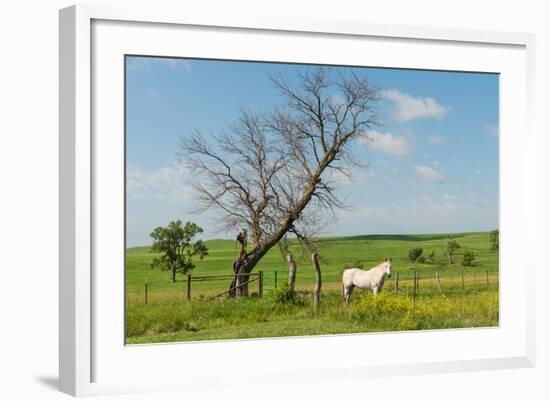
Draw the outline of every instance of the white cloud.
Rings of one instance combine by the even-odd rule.
[[[126,66],[128,71],[148,71],[150,67],[150,59],[146,57],[130,57],[127,61],[127,62]]]
[[[428,143],[431,144],[437,144],[441,143],[445,141],[445,137],[438,135],[433,135],[435,136],[430,136],[428,139]]]
[[[356,185],[358,184],[365,185],[375,176],[375,172],[371,170],[367,171],[355,170],[357,171],[350,170],[351,175],[346,174],[339,170],[329,169],[325,174],[324,180],[338,187],[345,187],[349,185]]]
[[[492,207],[492,202],[491,204],[490,200],[476,192],[473,192],[469,193],[465,196],[466,200],[477,207],[483,208],[486,209]]]
[[[498,225],[498,202],[469,196],[459,196],[447,193],[426,195],[426,193],[412,194],[403,200],[395,199],[388,199],[381,202],[365,200],[364,204],[352,210],[337,211],[338,226],[333,235],[368,234],[427,233],[443,232],[445,233],[487,230]]]
[[[186,59],[170,58],[161,58],[160,60],[166,64],[170,67],[176,69],[180,69],[186,71],[191,71],[191,61]]]
[[[146,72],[150,71],[151,67],[153,63],[160,63],[164,64],[168,66],[172,69],[177,69],[188,72],[192,70],[192,62],[186,59],[168,58],[164,58],[141,56],[138,56],[129,58],[127,65],[128,71],[139,71]]]
[[[127,168],[126,173],[126,187],[128,196],[134,199],[145,199],[152,198],[173,201],[186,200],[191,198],[191,190],[185,180],[189,175],[189,170],[181,163],[175,162],[171,165],[154,170],[146,170],[130,164]]]
[[[454,201],[458,199],[459,198],[455,195],[450,194],[446,193],[445,192],[442,196],[442,199],[446,201]]]
[[[416,97],[399,91],[395,89],[385,90],[381,93],[385,98],[393,102],[395,107],[394,112],[394,116],[398,121],[403,122],[421,118],[442,118],[449,112],[449,108],[442,105],[435,99],[428,97]]]
[[[420,177],[429,181],[438,182],[442,182],[445,178],[443,174],[435,170],[430,167],[421,165],[417,165],[416,167],[415,165],[415,173]]]
[[[369,140],[363,141],[363,144],[367,145],[368,148],[374,151],[383,153],[394,156],[402,156],[408,154],[410,151],[410,144],[406,138],[388,133],[382,133],[375,131],[369,131],[368,134]]]
[[[483,123],[483,126],[488,133],[492,136],[497,137],[499,136],[499,129],[497,125],[498,124],[491,124]]]

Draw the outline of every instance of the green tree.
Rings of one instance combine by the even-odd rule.
[[[449,238],[443,250],[443,253],[445,256],[449,265],[453,264],[453,260],[452,258],[456,251],[460,248],[460,244],[452,237],[449,237]]]
[[[469,250],[464,252],[463,257],[462,265],[465,266],[473,266],[475,261],[475,255],[473,251],[472,251]]]
[[[433,251],[426,257],[424,262],[422,263],[433,264],[436,262],[435,259],[435,251],[431,250]]]
[[[490,249],[493,250],[499,250],[499,229],[496,229],[490,232]]]
[[[408,255],[411,262],[414,263],[416,262],[418,258],[422,255],[423,251],[423,248],[419,248],[421,247],[417,248],[410,249]]]
[[[176,272],[185,274],[196,266],[193,263],[193,257],[198,256],[201,260],[208,254],[208,250],[202,240],[192,241],[195,236],[203,232],[203,229],[194,223],[190,222],[186,222],[184,227],[180,220],[172,221],[165,227],[158,227],[153,230],[150,235],[154,240],[153,244],[151,248],[151,252],[161,253],[161,256],[153,259],[151,264],[151,268],[159,268],[163,271],[171,271],[171,281],[176,282]]]

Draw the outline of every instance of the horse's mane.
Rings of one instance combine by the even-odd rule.
[[[383,262],[382,262],[372,267],[367,269],[368,270],[364,270],[367,271],[376,269],[380,269],[383,264],[387,262],[385,261]]]

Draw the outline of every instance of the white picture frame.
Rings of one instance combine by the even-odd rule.
[[[253,360],[258,354],[272,359],[268,367],[258,361],[251,372],[256,381],[277,377],[292,381],[355,378],[359,380],[378,376],[535,366],[534,281],[526,278],[535,271],[531,245],[535,231],[535,134],[532,128],[534,104],[534,36],[529,34],[379,25],[357,22],[301,20],[248,16],[238,20],[206,15],[189,15],[181,10],[166,10],[153,7],[120,9],[103,6],[78,5],[61,10],[60,17],[60,390],[74,396],[141,391],[160,391],[234,385],[221,368],[218,372],[202,362],[185,372],[185,381],[165,374],[148,372],[145,379],[130,368],[140,361],[154,363],[184,356],[192,360],[208,351],[209,359],[243,352]],[[121,224],[116,214],[109,214],[109,205],[100,200],[107,195],[120,209],[120,192],[109,190],[122,185],[117,174],[106,177],[105,172],[117,166],[120,150],[121,93],[116,92],[121,83],[120,55],[127,53],[155,55],[183,56],[182,50],[165,43],[161,49],[159,39],[168,37],[190,28],[205,47],[193,53],[214,51],[221,34],[231,38],[234,47],[224,44],[225,57],[248,59],[246,52],[251,45],[239,47],[238,37],[245,41],[259,35],[275,49],[283,36],[293,40],[329,42],[333,39],[370,43],[376,54],[376,46],[398,46],[401,42],[429,53],[431,45],[447,56],[442,60],[405,60],[407,52],[397,54],[378,65],[411,68],[444,69],[464,52],[468,70],[499,72],[505,77],[501,102],[501,285],[501,325],[497,329],[459,330],[435,332],[308,337],[284,340],[285,351],[281,352],[281,340],[257,340],[147,346],[125,348],[121,335],[121,299],[115,297],[120,288],[120,276],[108,278],[94,269],[110,255],[101,244],[108,241],[117,247],[119,229],[106,230],[106,220]],[[458,341],[491,345],[440,351],[421,359],[413,352],[406,356],[387,360],[374,354],[370,360],[359,359],[345,365],[336,360],[338,348],[373,339],[384,342],[418,344]],[[510,267],[520,261],[524,269],[515,283],[510,280]],[[285,370],[284,359],[289,353],[299,354],[301,362]],[[94,130],[103,129],[113,133],[111,142],[94,138]],[[313,358],[313,350],[321,346],[328,350],[324,360]],[[494,48],[495,57],[485,62],[483,53]],[[101,83],[112,82],[111,93],[104,92]],[[505,96],[513,90],[517,97],[513,102]],[[106,309],[105,300],[114,305],[112,314]],[[292,61],[287,54],[282,53],[281,60]],[[311,61],[315,54],[299,56]],[[140,38],[139,47],[129,42]],[[111,332],[104,328],[111,325],[116,328]],[[505,247],[515,243],[515,251]],[[119,114],[106,115],[107,109]],[[107,158],[116,164],[108,166]]]

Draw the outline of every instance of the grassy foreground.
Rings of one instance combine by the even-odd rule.
[[[441,250],[448,235],[409,235],[326,238],[319,239],[323,284],[320,312],[313,314],[310,294],[314,281],[314,276],[308,256],[298,257],[297,296],[289,301],[283,297],[282,283],[286,280],[286,264],[277,248],[270,251],[256,269],[265,271],[265,294],[263,298],[205,300],[228,288],[229,281],[225,280],[193,283],[193,302],[185,302],[184,276],[175,284],[169,283],[169,273],[150,269],[149,263],[154,256],[146,247],[127,249],[126,284],[126,324],[127,344],[144,343],[351,333],[387,331],[496,326],[499,320],[498,281],[498,252],[489,251],[489,233],[455,234],[461,248],[452,267],[444,264]],[[343,268],[360,264],[368,269],[390,255],[393,259],[393,272],[400,272],[399,291],[395,292],[395,281],[387,281],[383,294],[375,299],[371,293],[355,290],[349,309],[342,308],[341,289],[341,272]],[[237,253],[231,241],[215,240],[207,242],[210,254],[205,260],[198,262],[193,275],[231,274],[231,264]],[[423,247],[425,256],[434,251],[437,260],[429,264],[411,264],[407,256],[410,248]],[[473,250],[476,256],[476,266],[464,268],[464,286],[462,280],[460,261],[465,250]],[[412,297],[412,277],[415,270],[420,274],[419,292],[414,303]],[[278,289],[274,287],[273,270],[280,270]],[[144,284],[148,281],[148,303],[144,304]],[[435,271],[440,275],[441,292],[435,277]],[[251,292],[256,291],[254,282],[251,286]],[[296,247],[294,255],[300,255]]]
[[[332,292],[322,297],[320,312],[313,314],[310,296],[300,295],[295,303],[286,304],[276,303],[271,296],[260,299],[225,300],[208,302],[146,305],[135,305],[130,308],[127,330],[129,344],[204,340],[236,339],[268,337],[375,332],[387,331],[498,326],[498,290],[469,290],[465,295],[459,293],[420,295],[414,305],[407,294],[384,293],[375,298],[370,294],[364,294],[347,309],[343,308],[340,296]]]

